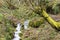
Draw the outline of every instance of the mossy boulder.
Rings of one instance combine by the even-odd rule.
[[[44,19],[42,18],[35,18],[37,19],[32,19],[34,20],[30,21],[29,26],[37,28],[42,24],[44,23]]]

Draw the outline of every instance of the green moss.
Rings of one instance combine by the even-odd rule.
[[[36,28],[40,26],[40,25],[44,23],[44,19],[42,18],[38,19],[35,19],[31,21],[30,21],[29,25],[32,27],[36,27]]]

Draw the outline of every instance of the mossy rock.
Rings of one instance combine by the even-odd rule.
[[[29,26],[37,28],[42,24],[44,23],[44,19],[43,18],[40,18],[36,19],[32,19],[34,20],[30,21]]]

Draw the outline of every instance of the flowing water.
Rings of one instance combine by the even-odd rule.
[[[21,34],[21,25],[22,24],[18,23],[16,29],[13,40],[20,40],[21,38],[19,35],[20,32]],[[26,20],[24,23],[24,29],[26,29],[27,30],[29,22],[29,20]]]
[[[28,29],[29,21],[30,20],[26,20],[24,23],[24,29],[28,30],[26,29]]]
[[[19,23],[18,22],[17,27],[14,35],[14,39],[12,40],[20,40],[21,38],[20,39],[19,33],[21,33],[21,24]]]

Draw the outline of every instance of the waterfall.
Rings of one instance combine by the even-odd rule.
[[[22,24],[18,23],[16,29],[14,36],[14,39],[12,40],[20,40],[21,39],[19,35],[20,32],[21,34],[21,25]]]

